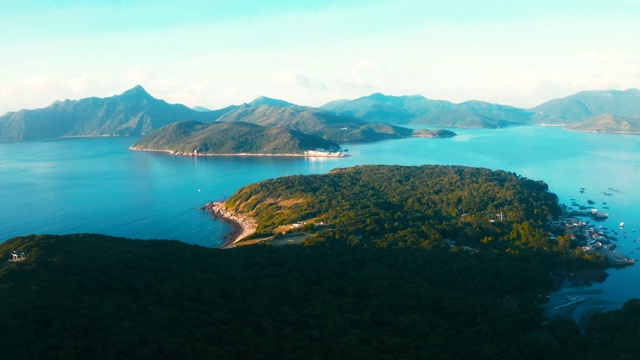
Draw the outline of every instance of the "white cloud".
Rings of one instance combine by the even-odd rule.
[[[617,70],[620,76],[624,78],[630,78],[635,80],[635,81],[637,85],[639,78],[640,80],[640,63],[636,62],[627,62],[623,64],[617,69]]]
[[[583,58],[588,62],[591,67],[590,80],[586,85],[595,88],[619,88],[636,87],[640,86],[640,61],[620,52],[604,51],[592,51],[587,53],[583,54]]]
[[[128,68],[120,77],[120,80],[126,83],[130,83],[132,87],[139,84],[144,84],[148,83],[152,75],[149,73],[137,67]]]
[[[319,81],[311,79],[303,75],[295,73],[293,70],[288,69],[280,71],[272,76],[272,81],[274,85],[285,87],[298,87],[311,89],[324,90],[327,88],[325,84]]]
[[[88,89],[96,85],[96,81],[86,74],[83,74],[82,76],[69,80],[69,86],[72,92],[77,93],[83,93]]]

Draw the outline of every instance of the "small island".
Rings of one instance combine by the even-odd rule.
[[[413,135],[414,137],[437,138],[449,138],[454,137],[458,134],[449,130],[443,129],[437,129],[433,130],[425,129],[417,129],[413,131]]]

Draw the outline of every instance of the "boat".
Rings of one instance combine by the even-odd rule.
[[[624,226],[624,222],[621,222],[619,226],[621,227],[619,228],[623,228]]]

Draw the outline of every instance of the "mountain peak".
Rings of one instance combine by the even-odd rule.
[[[264,96],[260,96],[249,103],[249,105],[254,106],[273,106],[288,107],[295,106],[295,105],[286,101],[277,99],[269,98]]]
[[[122,93],[121,96],[140,97],[148,98],[152,98],[152,96],[140,85],[136,85],[136,86]]]
[[[375,92],[377,93],[373,93],[370,95],[368,97],[373,100],[379,100],[377,101],[385,100],[389,97],[388,96],[383,94],[379,92]]]

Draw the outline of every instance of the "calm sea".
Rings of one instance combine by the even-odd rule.
[[[229,228],[196,209],[209,201],[222,199],[231,195],[243,185],[274,177],[298,174],[326,173],[334,168],[366,164],[455,164],[507,170],[535,180],[544,180],[563,203],[572,204],[572,199],[585,206],[590,199],[611,217],[601,225],[614,229],[624,220],[626,237],[619,231],[619,252],[637,258],[640,253],[640,136],[615,135],[572,132],[552,127],[516,127],[496,130],[456,130],[459,136],[448,139],[413,138],[366,144],[346,145],[352,157],[319,159],[250,157],[226,157],[192,158],[145,152],[132,152],[127,149],[138,138],[74,138],[62,140],[0,144],[0,242],[18,235],[46,233],[58,234],[87,232],[146,239],[173,239],[216,248]],[[631,297],[640,297],[640,264],[621,270],[610,270],[608,280],[590,289],[601,292],[601,297],[618,304]]]

